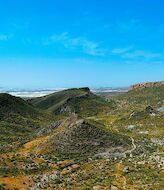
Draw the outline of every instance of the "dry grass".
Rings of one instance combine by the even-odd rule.
[[[30,187],[28,186],[33,186],[34,184],[34,183],[31,178],[31,176],[20,176],[18,177],[1,177],[0,180],[0,184],[4,184],[4,187],[9,190],[19,189],[22,190],[26,190]]]

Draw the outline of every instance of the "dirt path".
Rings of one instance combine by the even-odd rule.
[[[124,155],[128,153],[129,153],[129,154],[133,152],[137,147],[133,138],[133,137],[130,136],[132,145],[132,149],[128,150],[123,153]]]

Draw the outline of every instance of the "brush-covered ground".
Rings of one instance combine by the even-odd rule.
[[[25,100],[11,96],[7,94],[0,94],[0,125],[1,129],[0,140],[0,189],[18,190],[34,190],[45,189],[49,190],[53,189],[60,190],[142,190],[161,190],[164,185],[163,175],[164,161],[164,117],[163,113],[164,101],[164,84],[156,86],[133,89],[127,92],[112,96],[105,93],[105,98],[94,94],[87,88],[65,90],[44,97]]]

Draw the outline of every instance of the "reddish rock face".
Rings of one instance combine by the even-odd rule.
[[[130,86],[128,90],[129,91],[140,88],[156,87],[163,85],[164,85],[164,81],[160,81],[162,82],[148,82],[140,83]]]

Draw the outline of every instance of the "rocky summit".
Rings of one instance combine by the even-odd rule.
[[[129,89],[129,91],[141,88],[151,88],[155,87],[164,86],[164,81],[159,81],[161,82],[147,82],[135,84],[129,87],[128,91]]]

